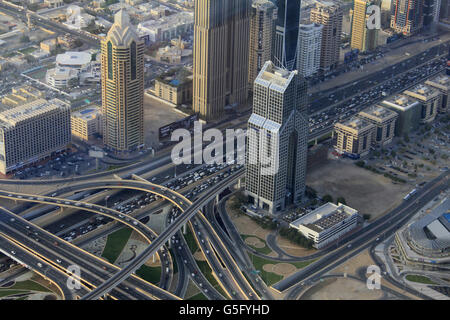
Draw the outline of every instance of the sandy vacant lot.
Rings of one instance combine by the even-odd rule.
[[[159,143],[159,128],[163,126],[184,118],[187,117],[182,114],[175,111],[173,107],[158,101],[151,97],[146,94],[144,97],[144,128],[145,142],[147,146],[157,147]]]
[[[366,284],[358,280],[347,278],[333,278],[331,279],[327,279],[308,290],[302,295],[301,300],[375,300],[379,299],[383,296],[383,292],[380,290],[371,290],[367,289]]]
[[[372,219],[386,212],[399,204],[407,193],[411,190],[411,186],[406,184],[398,184],[394,185],[391,180],[381,175],[375,174],[365,169],[358,167],[352,163],[338,160],[329,160],[328,162],[309,171],[307,175],[307,185],[315,189],[321,195],[330,194],[335,199],[338,197],[344,197],[348,205],[356,209],[362,214],[370,214]]]

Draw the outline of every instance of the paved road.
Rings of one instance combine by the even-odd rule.
[[[394,232],[422,207],[441,192],[449,188],[449,183],[448,179],[449,173],[448,171],[428,183],[407,201],[405,201],[398,207],[374,222],[354,235],[352,240],[348,245],[333,252],[313,263],[296,273],[282,280],[273,286],[277,291],[284,291],[294,287],[288,294],[288,298],[295,298],[300,290],[301,291],[304,281],[317,280],[322,275],[338,266],[368,247],[377,242],[376,237],[380,237]]]

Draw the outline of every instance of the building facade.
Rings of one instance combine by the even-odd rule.
[[[277,66],[287,68],[288,70],[292,70],[296,69],[297,55],[298,49],[298,27],[300,23],[301,0],[274,0],[277,6],[278,10],[276,25],[275,36],[273,47],[273,61]]]
[[[440,74],[426,81],[425,84],[429,86],[437,89],[441,92],[442,96],[442,102],[439,109],[440,112],[445,113],[449,111],[450,109],[450,102],[449,98],[450,88],[450,76],[444,74]]]
[[[89,107],[71,114],[71,131],[73,136],[82,140],[87,141],[96,134],[102,134],[102,117],[100,108],[95,106],[91,106]]]
[[[248,77],[250,0],[195,0],[193,61],[193,110],[206,120],[218,119],[223,113],[226,106],[236,107],[247,103],[248,93]]]
[[[358,117],[359,117],[375,125],[375,130],[373,131],[372,142],[373,145],[382,146],[386,145],[392,142],[393,138],[395,134],[395,127],[398,116],[396,112],[386,108],[378,105],[374,105],[358,113]]]
[[[0,113],[0,173],[5,174],[29,164],[37,162],[49,156],[54,152],[58,152],[66,149],[71,141],[70,106],[61,100],[55,99],[49,101],[42,99],[37,100],[15,107],[10,108]]]
[[[144,145],[144,131],[143,127],[144,115],[143,109],[144,87],[144,44],[140,39],[130,23],[127,13],[121,9],[115,16],[115,21],[108,33],[107,37],[103,39],[101,45],[102,59],[101,63],[102,69],[102,75],[101,79],[102,87],[103,140],[105,146],[115,152],[123,152],[130,151],[140,148]]]
[[[368,27],[368,23],[370,16],[367,11],[368,8],[373,5],[380,6],[381,4],[379,0],[354,0],[354,6],[351,12],[352,19],[351,36],[351,40],[350,44],[352,49],[357,49],[362,52],[372,51],[376,49],[378,40],[378,29],[374,28],[372,29]]]
[[[299,49],[297,59],[297,69],[303,77],[308,77],[314,74],[319,70],[320,66],[321,51],[322,39],[322,33],[323,25],[313,23],[308,25],[302,24],[299,27]]]
[[[421,103],[415,99],[403,94],[399,94],[382,101],[381,105],[397,113],[399,116],[396,123],[395,135],[402,137],[414,131],[419,127],[421,114]]]
[[[254,82],[261,69],[266,61],[270,61],[272,58],[272,51],[275,28],[275,24],[277,13],[277,7],[269,0],[254,0],[252,4],[250,23],[249,63],[248,80],[250,90],[252,90]]]
[[[405,91],[404,90],[404,94],[409,96],[419,101],[422,105],[421,112],[421,123],[429,123],[435,120],[439,108],[441,104],[442,98],[442,93],[437,89],[433,87],[428,86],[420,84],[410,89]]]
[[[268,60],[263,67],[254,84],[254,93],[253,112],[248,122],[247,138],[246,171],[246,192],[252,204],[272,214],[282,211],[291,203],[298,203],[304,195],[307,158],[308,123],[307,114],[307,83],[296,71],[288,71],[283,68],[276,67],[274,63]]]
[[[360,216],[357,210],[340,203],[338,205],[331,203],[327,203],[313,211],[290,223],[290,227],[295,228],[307,238],[313,242],[315,248],[320,249],[341,238],[346,234],[357,227]]]
[[[325,72],[335,68],[339,63],[341,40],[343,17],[343,12],[341,8],[341,2],[339,1],[332,2],[321,0],[316,2],[316,6],[311,9],[310,16],[311,22],[321,24],[323,25],[322,35],[321,56],[320,68]]]
[[[391,10],[391,28],[396,32],[408,36],[415,34],[421,30],[423,26],[423,21],[424,17],[423,10],[423,4],[424,0],[393,0]]]
[[[344,153],[357,156],[365,156],[370,150],[375,130],[375,125],[364,119],[355,116],[342,123],[336,123],[334,127],[336,138],[335,148],[339,153],[344,154]]]

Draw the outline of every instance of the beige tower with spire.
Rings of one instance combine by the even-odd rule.
[[[249,18],[250,6],[249,0],[195,0],[194,44],[193,61],[193,110],[206,120],[218,119],[223,113],[226,105],[238,106],[246,103],[248,95],[247,85],[248,77]]]
[[[129,21],[129,16],[124,10],[120,10],[115,16],[115,21],[108,34],[102,41],[101,45],[102,57],[102,101],[103,123],[103,140],[106,147],[115,152],[133,151],[144,146],[143,113],[144,85],[144,42],[140,40],[134,28]]]

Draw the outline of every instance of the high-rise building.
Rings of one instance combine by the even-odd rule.
[[[5,174],[19,168],[39,161],[49,156],[54,152],[64,151],[67,148],[71,141],[70,105],[60,100],[56,99],[48,101],[39,97],[39,99],[17,106],[4,108],[0,114],[0,173]]]
[[[254,0],[252,4],[250,23],[249,63],[248,82],[251,90],[255,80],[261,69],[266,61],[270,61],[272,58],[272,46],[275,28],[275,23],[277,15],[277,7],[269,0]]]
[[[412,35],[416,33],[422,29],[424,16],[423,13],[423,4],[424,0],[393,0],[391,10],[391,28],[396,32],[408,36]]]
[[[274,0],[278,8],[278,14],[276,26],[273,56],[273,62],[278,66],[287,68],[289,70],[295,70],[296,59],[298,48],[298,29],[300,21],[301,0]]]
[[[431,78],[425,82],[425,84],[431,87],[433,87],[439,90],[442,94],[442,102],[439,109],[440,112],[444,113],[448,112],[449,109],[450,111],[450,101],[449,97],[450,93],[450,78],[448,75],[442,74],[438,74],[438,75]]]
[[[351,12],[352,20],[351,36],[351,40],[350,44],[352,49],[357,49],[361,52],[372,51],[377,47],[378,35],[378,28],[369,28],[370,23],[368,23],[370,16],[367,12],[368,7],[372,5],[380,6],[380,0],[354,0],[354,7]]]
[[[101,42],[102,60],[102,97],[103,131],[103,140],[106,147],[115,152],[124,152],[134,150],[144,146],[144,131],[143,127],[144,115],[143,109],[144,89],[144,42],[140,40],[129,20],[129,16],[124,10],[120,10],[115,16],[115,21],[108,33],[107,37]]]
[[[338,64],[339,60],[343,18],[343,13],[340,1],[330,2],[331,1],[318,0],[315,7],[311,9],[310,18],[311,22],[312,22],[324,25],[322,32],[321,61],[320,67],[324,71],[328,71],[335,68]]]
[[[250,0],[195,0],[195,7],[193,62],[193,110],[207,120],[217,119],[224,112],[225,106],[238,106],[246,103],[248,96],[248,77]]]
[[[308,77],[312,75],[318,71],[320,67],[321,48],[322,42],[322,33],[323,25],[313,23],[311,24],[301,24],[299,27],[299,48],[297,60],[297,69],[303,77]]]
[[[424,16],[423,21],[423,25],[427,27],[433,26],[437,26],[437,25],[439,21],[441,6],[441,0],[424,0],[423,5],[423,14]]]
[[[248,122],[247,138],[246,171],[246,191],[250,201],[257,207],[271,213],[275,213],[285,209],[291,203],[297,203],[301,200],[305,190],[305,179],[306,171],[308,127],[307,110],[307,83],[296,71],[288,71],[283,68],[276,67],[274,63],[267,61],[255,81],[254,86],[253,112]]]

